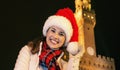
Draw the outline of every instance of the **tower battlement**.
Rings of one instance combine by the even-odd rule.
[[[114,59],[112,58],[100,55],[97,55],[97,59],[102,61],[113,62],[114,62]]]
[[[80,63],[80,70],[115,70],[115,66],[114,59],[109,57],[98,55],[97,57],[93,57],[89,58],[83,57]]]

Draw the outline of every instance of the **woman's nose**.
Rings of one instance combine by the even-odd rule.
[[[54,37],[57,38],[59,37],[58,33],[55,33]]]

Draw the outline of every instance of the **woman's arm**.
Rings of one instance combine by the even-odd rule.
[[[30,54],[30,49],[26,44],[20,51],[15,64],[14,70],[29,70],[30,56],[31,52]]]
[[[79,70],[80,66],[79,68],[81,59],[82,58],[85,51],[83,47],[79,47],[79,51],[80,50],[76,55],[73,55],[69,53],[69,59],[67,67],[67,70]]]

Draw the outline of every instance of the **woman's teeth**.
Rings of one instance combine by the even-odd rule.
[[[57,44],[58,42],[52,39],[51,41],[53,44]]]

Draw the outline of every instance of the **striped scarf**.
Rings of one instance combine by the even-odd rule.
[[[59,50],[53,50],[48,47],[46,43],[43,43],[43,47],[42,45],[43,48],[40,56],[39,57],[41,66],[44,66],[48,68],[48,70],[60,70],[60,68],[56,62],[57,58],[59,57],[62,52],[62,51],[58,49]],[[42,65],[43,64],[45,65]]]

